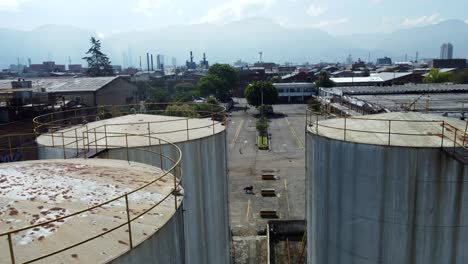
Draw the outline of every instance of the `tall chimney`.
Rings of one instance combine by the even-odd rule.
[[[153,62],[153,54],[151,54],[151,71],[154,71]]]
[[[149,57],[149,53],[147,53],[147,71],[150,71],[150,64]]]
[[[193,63],[193,54],[191,50],[190,53],[190,62]]]

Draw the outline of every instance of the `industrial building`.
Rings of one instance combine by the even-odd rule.
[[[438,84],[419,84],[417,85],[408,85],[385,87],[346,87],[320,88],[319,94],[322,99],[332,104],[344,106],[358,114],[372,114],[384,112],[412,111],[427,112],[446,115],[456,115],[459,117],[464,117],[466,111],[468,100],[468,85]]]
[[[351,77],[347,77],[329,78],[334,82],[337,87],[356,86],[384,86],[399,85],[409,83],[422,83],[423,78],[420,74],[416,74],[412,72],[382,72],[378,73],[370,73],[370,75],[366,77],[359,77],[355,76]]]
[[[467,192],[464,179],[468,177],[467,168],[466,132],[467,123],[461,120],[434,115],[410,112],[387,113],[356,118],[335,119],[319,121],[316,115],[309,111],[307,118],[306,145],[306,194],[308,263],[345,264],[349,263],[454,264],[468,263],[468,252],[464,249],[468,241],[468,231],[466,223],[468,212]]]
[[[54,97],[61,98],[66,101],[77,101],[86,106],[92,106],[112,104],[126,104],[138,102],[138,90],[136,86],[123,78],[118,76],[114,77],[73,78],[33,78],[21,81],[29,84],[27,87],[21,86],[23,88],[30,88],[32,92],[38,92],[46,93]],[[9,92],[14,92],[17,87],[12,87],[18,80],[0,80],[0,94],[2,91]]]
[[[37,140],[40,150],[39,156],[43,159],[58,158],[80,155],[81,151],[80,145],[90,145],[90,151],[95,153],[96,157],[115,158],[119,159],[129,157],[134,161],[159,167],[164,165],[159,159],[155,159],[151,156],[151,152],[160,152],[173,155],[174,150],[168,149],[169,145],[157,140],[150,140],[143,135],[158,137],[176,144],[181,149],[182,155],[181,165],[184,173],[183,184],[185,194],[183,207],[185,263],[230,263],[230,239],[227,172],[226,130],[222,121],[216,121],[224,115],[220,112],[214,112],[205,116],[201,113],[201,118],[187,118],[174,116],[169,112],[162,110],[150,110],[159,106],[144,105],[139,107],[131,106],[126,109],[96,108],[94,112],[75,110],[68,113],[58,114],[40,117],[36,119],[40,131],[51,131],[46,127],[52,127],[69,122],[75,125],[49,133],[42,134]],[[123,134],[136,135],[125,139],[112,137]],[[67,122],[60,121],[61,118],[67,120]],[[54,123],[50,120],[60,120]],[[118,116],[125,113],[128,115]],[[88,117],[83,120],[82,116]]]
[[[278,92],[278,96],[280,101],[289,103],[296,102],[306,102],[315,92],[315,83],[273,83],[273,87],[274,86]]]

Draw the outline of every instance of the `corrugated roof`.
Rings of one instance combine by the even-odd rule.
[[[118,76],[111,77],[102,77],[70,78],[39,78],[25,79],[32,82],[32,88],[36,90],[41,90],[41,88],[45,88],[47,92],[75,92],[73,91],[82,92],[93,92],[98,90],[118,78]],[[0,80],[0,89],[11,89],[11,82],[16,80]]]
[[[293,87],[298,88],[312,88],[316,85],[312,83],[273,83],[273,86],[276,88],[285,88],[289,87],[289,88]]]
[[[333,82],[338,83],[353,83],[351,82],[361,83],[370,82],[368,83],[379,82],[386,82],[391,80],[396,79],[413,74],[412,72],[383,72],[379,73],[373,73],[369,75],[371,76],[365,77],[344,77],[330,78]]]

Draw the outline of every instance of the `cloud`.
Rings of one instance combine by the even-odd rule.
[[[468,24],[468,20],[467,18],[464,22],[467,24]]]
[[[347,18],[338,18],[336,19],[326,20],[322,20],[317,23],[313,24],[312,27],[321,28],[323,28],[338,25],[343,24],[349,21],[349,19]]]
[[[21,4],[22,4],[31,0],[0,0],[0,11],[18,11]]]
[[[415,18],[408,18],[404,19],[401,25],[408,28],[410,27],[421,26],[425,25],[436,24],[442,21],[442,19],[440,17],[440,13],[434,13],[434,14],[426,16],[423,16]]]
[[[316,17],[322,15],[326,10],[327,12],[327,8],[322,6],[311,4],[306,11],[306,12],[309,16]]]
[[[160,8],[166,4],[170,2],[170,0],[139,0],[135,8],[132,9],[132,11],[137,13],[141,13],[147,17],[150,18],[154,17],[153,16],[153,11]]]
[[[219,6],[209,9],[207,14],[194,22],[195,23],[204,23],[219,22],[225,20],[238,20],[244,18],[250,14],[255,13],[259,11],[263,11],[270,7],[274,2],[276,0],[231,0]]]

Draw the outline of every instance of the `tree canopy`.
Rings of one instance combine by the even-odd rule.
[[[234,68],[227,64],[213,64],[209,69],[209,75],[214,75],[226,82],[225,83],[227,90],[230,92],[235,89],[236,89],[239,84],[239,77],[238,73]]]
[[[101,42],[93,37],[92,36],[90,40],[91,44],[91,48],[85,53],[90,55],[82,58],[82,59],[86,60],[88,64],[87,74],[94,77],[103,76],[113,76],[114,74],[112,66],[110,61],[107,55],[101,52]]]
[[[446,72],[447,73],[445,73],[433,68],[434,69],[431,69],[428,76],[424,78],[423,82],[424,81],[426,83],[443,83],[452,81],[453,75],[454,74]]]
[[[206,97],[210,96],[214,96],[218,99],[222,101],[226,101],[230,96],[231,92],[227,89],[225,88],[229,85],[227,85],[226,81],[220,78],[216,75],[214,75],[210,74],[200,79],[197,84],[197,89],[200,95]]]
[[[260,106],[262,102],[261,97],[262,99],[262,90],[263,92],[263,104],[269,105],[276,104],[278,100],[278,92],[271,82],[260,81],[254,82],[247,87],[245,91],[245,97],[250,105],[252,105],[256,107]]]
[[[271,78],[271,82],[274,83],[281,83],[282,82],[282,78],[279,76],[275,76]]]
[[[327,72],[323,71],[321,72],[320,73],[318,79],[316,82],[316,86],[319,87],[327,88],[334,87],[335,85],[335,83],[331,80],[329,75]]]
[[[452,79],[454,83],[461,84],[468,84],[468,69],[465,69],[455,74]]]

